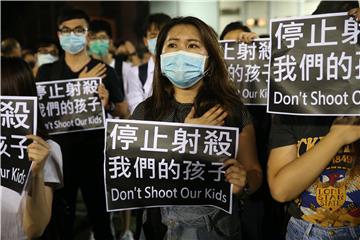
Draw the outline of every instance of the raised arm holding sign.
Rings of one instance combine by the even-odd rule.
[[[47,134],[42,123],[40,114],[38,119],[36,91],[35,84],[31,71],[26,62],[19,58],[1,58],[1,133],[1,186],[0,190],[1,208],[1,239],[20,239],[40,237],[50,220],[54,189],[62,186],[62,157],[59,145],[53,141],[47,139]]]
[[[358,213],[360,209],[360,200],[359,196],[360,188],[359,146],[360,132],[359,117],[342,117],[286,116],[276,115],[273,120],[270,137],[271,150],[268,162],[268,181],[273,198],[281,202],[290,202],[289,212],[292,216],[288,224],[286,239],[295,239],[300,237],[325,239],[333,235],[335,239],[340,238],[357,240],[360,236],[360,225]],[[278,79],[278,88],[272,90],[271,82],[269,96],[278,91],[289,91],[290,85],[308,85],[310,98],[312,92],[329,91],[327,95],[348,91],[349,95],[359,90],[358,74],[351,75],[356,69],[357,61],[350,60],[358,50],[359,42],[359,24],[354,18],[341,13],[322,15],[313,15],[311,19],[320,19],[311,25],[310,29],[320,25],[319,35],[313,38],[302,37],[301,27],[310,26],[306,23],[295,19],[282,23],[293,30],[292,34],[281,38],[286,41],[273,42],[273,49],[283,44],[295,47],[288,51],[279,51],[273,52],[272,60],[281,59],[291,62],[293,57],[289,55],[300,51],[296,46],[298,41],[310,42],[306,51],[313,49],[315,44],[325,45],[321,49],[329,49],[330,55],[314,54],[308,52],[309,56],[313,56],[310,67],[317,70],[322,67],[329,68],[331,62],[335,59],[339,60],[338,66],[331,65],[333,69],[323,72],[329,76],[321,76],[322,71],[316,71],[309,75],[309,79],[303,81],[299,79],[299,74],[307,79],[301,72],[292,71],[294,65],[287,65],[287,69],[280,74],[284,75]],[[312,104],[303,99],[297,104],[286,104],[282,100],[282,107],[268,106],[284,114],[295,114],[346,115],[359,115],[359,107],[348,98],[348,104],[344,102],[337,104]],[[339,9],[351,5],[358,5],[357,1],[326,2],[322,1],[316,13],[324,13],[326,9],[334,9],[338,5]],[[346,34],[348,30],[336,32],[340,27],[352,22],[356,34]],[[315,59],[327,57],[327,65]],[[350,13],[359,15],[359,8],[350,11]],[[298,90],[303,88],[294,88],[290,91],[299,95]],[[341,67],[342,64],[348,64],[353,63],[352,67]],[[334,53],[338,51],[342,52],[337,57]],[[280,73],[272,71],[273,76]],[[342,89],[342,85],[350,86]],[[276,84],[276,80],[269,80]],[[317,89],[319,83],[322,87]],[[350,43],[355,40],[355,44]]]

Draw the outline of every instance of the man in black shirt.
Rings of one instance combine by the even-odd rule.
[[[63,153],[64,187],[59,194],[64,198],[68,206],[69,210],[66,216],[65,227],[65,239],[73,239],[73,226],[75,218],[76,200],[78,188],[80,188],[85,203],[87,208],[89,218],[92,225],[95,239],[99,239],[104,240],[113,238],[110,227],[110,218],[105,208],[105,195],[103,171],[104,151],[104,129],[62,134],[52,136],[60,145]],[[123,118],[127,118],[129,114],[127,104],[124,100],[123,90],[119,80],[113,69],[97,60],[90,58],[86,53],[87,31],[89,22],[89,18],[83,11],[75,9],[66,9],[60,15],[58,19],[58,35],[61,46],[65,51],[65,55],[59,61],[41,66],[38,72],[37,81],[45,81],[69,79],[89,77],[101,77],[103,82],[98,89],[99,95],[106,110],[116,116]]]

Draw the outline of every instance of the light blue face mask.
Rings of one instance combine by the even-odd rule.
[[[71,32],[71,34],[67,35],[60,35],[59,40],[60,38],[60,44],[63,50],[67,52],[72,54],[76,54],[83,50],[86,44],[86,39],[85,34],[83,35],[78,36]]]
[[[175,51],[177,52],[166,53],[161,55],[160,58],[161,70],[162,74],[168,78],[175,86],[183,89],[192,87],[200,80],[202,79],[205,73],[205,64],[207,56],[202,55],[188,52],[184,51]]]
[[[57,56],[53,56],[53,55],[49,53],[45,54],[38,53],[37,56],[37,62],[38,66],[40,66],[44,64],[52,63],[58,60],[58,57]]]
[[[150,51],[151,54],[155,55],[156,51],[156,46],[157,38],[151,38],[153,39],[149,39],[147,40],[148,46],[147,46],[149,51]]]

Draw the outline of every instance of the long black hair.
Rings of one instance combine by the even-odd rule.
[[[145,117],[154,120],[161,120],[172,108],[174,101],[174,91],[172,83],[164,76],[162,75],[160,65],[160,56],[166,39],[169,32],[174,26],[181,25],[189,25],[193,26],[199,31],[201,39],[208,53],[209,58],[208,73],[203,79],[203,83],[195,100],[194,104],[196,116],[200,116],[214,105],[219,104],[229,113],[230,117],[234,110],[234,106],[243,106],[237,93],[237,91],[233,84],[230,80],[226,65],[223,59],[223,53],[218,42],[216,32],[204,22],[197,18],[193,17],[179,17],[172,19],[164,26],[160,32],[157,40],[156,55],[153,85],[153,95],[145,102]]]
[[[1,57],[1,96],[33,96],[37,97],[37,92],[34,77],[31,70],[29,66],[23,59],[15,57]],[[46,130],[44,126],[42,118],[39,111],[37,117],[38,121],[37,128],[37,134],[45,139],[49,138]]]

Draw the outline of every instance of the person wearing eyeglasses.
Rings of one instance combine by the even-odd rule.
[[[68,209],[65,219],[64,239],[73,239],[73,227],[75,218],[76,202],[78,189],[80,189],[86,206],[89,219],[92,226],[95,239],[107,240],[113,238],[110,226],[110,216],[106,211],[105,204],[103,168],[104,152],[104,129],[90,131],[60,134],[54,135],[54,139],[59,143],[63,151],[64,167],[64,189],[57,193],[65,199]],[[102,84],[98,87],[98,92],[105,109],[113,115],[123,118],[127,118],[129,114],[127,104],[124,100],[122,87],[114,70],[107,65],[90,57],[86,50],[88,35],[89,18],[87,14],[81,10],[71,8],[62,10],[58,18],[58,36],[61,47],[65,52],[65,55],[55,62],[50,64],[45,64],[38,69],[37,81],[45,81],[71,79],[90,77],[102,77]]]

